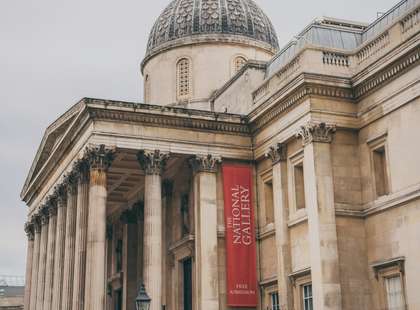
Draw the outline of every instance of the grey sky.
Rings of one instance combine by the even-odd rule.
[[[87,0],[58,1],[54,0],[0,0],[0,198],[0,274],[23,275],[25,270],[26,240],[23,228],[27,210],[19,197],[21,188],[43,134],[44,129],[64,111],[83,97],[93,97],[134,101],[141,101],[142,92],[139,65],[145,50],[148,34],[155,19],[170,0]],[[326,16],[370,22],[376,18],[376,14],[387,10],[395,4],[397,0],[298,0],[292,1],[268,0],[255,0],[270,17],[277,31],[281,45],[285,44],[317,16]]]

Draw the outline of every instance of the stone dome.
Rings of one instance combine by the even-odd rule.
[[[173,0],[165,9],[156,22],[151,31],[146,54],[146,58],[164,49],[180,45],[201,42],[215,42],[219,41],[232,42],[241,42],[248,44],[256,45],[269,50],[274,51],[278,49],[278,41],[275,30],[269,19],[253,0]]]

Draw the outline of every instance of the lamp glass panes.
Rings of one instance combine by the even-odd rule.
[[[136,298],[136,310],[149,310],[150,308],[151,299],[148,295],[145,288],[144,284],[142,284],[140,288],[139,292]]]

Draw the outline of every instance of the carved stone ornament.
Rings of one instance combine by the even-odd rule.
[[[34,227],[33,223],[29,222],[26,222],[24,228],[24,230],[26,234],[29,241],[33,241],[34,239]]]
[[[265,154],[265,157],[271,159],[273,164],[274,165],[282,161],[286,161],[287,159],[287,148],[286,144],[279,143],[274,146],[270,147],[269,151]]]
[[[87,159],[91,169],[102,170],[108,170],[112,163],[115,157],[115,148],[107,148],[105,145],[101,144],[103,145],[87,147],[85,151],[85,158]]]
[[[222,163],[221,162],[221,159],[213,156],[209,154],[205,156],[199,156],[197,155],[189,160],[189,162],[194,172],[194,173],[201,172],[209,172],[213,173],[217,172],[218,164]]]
[[[63,182],[66,187],[69,194],[75,194],[77,191],[78,178],[76,173],[75,170],[64,176],[64,180]]]
[[[39,215],[34,215],[32,218],[31,222],[34,228],[34,232],[36,233],[40,233],[41,231],[41,219]]]
[[[161,175],[166,165],[166,163],[170,155],[169,153],[163,153],[159,151],[161,150],[157,150],[149,152],[142,150],[137,153],[137,158],[140,165],[147,175]]]
[[[43,226],[48,224],[49,222],[49,214],[48,207],[49,206],[45,205],[41,208],[40,213],[41,225]]]
[[[49,217],[56,216],[57,214],[57,197],[54,195],[52,195],[48,197],[46,203],[47,212]]]
[[[86,159],[79,159],[74,165],[74,170],[76,174],[78,181],[79,182],[83,184],[89,183],[89,179],[90,175],[89,171],[90,171],[89,161]]]
[[[67,189],[64,183],[61,184],[57,185],[54,189],[54,195],[56,196],[57,202],[57,206],[60,207],[66,206],[67,196]]]
[[[313,142],[326,143],[332,143],[333,135],[336,131],[336,127],[337,126],[323,123],[309,123],[308,125],[302,126],[296,135],[297,138],[301,138],[304,146],[309,144]]]

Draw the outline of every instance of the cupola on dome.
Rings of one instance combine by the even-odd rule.
[[[181,45],[205,42],[233,42],[259,46],[265,49],[274,51],[278,49],[278,42],[276,34],[272,24],[267,16],[257,5],[253,0],[173,0],[163,12],[158,19],[152,29],[150,35],[147,49],[146,58],[162,50]]]

